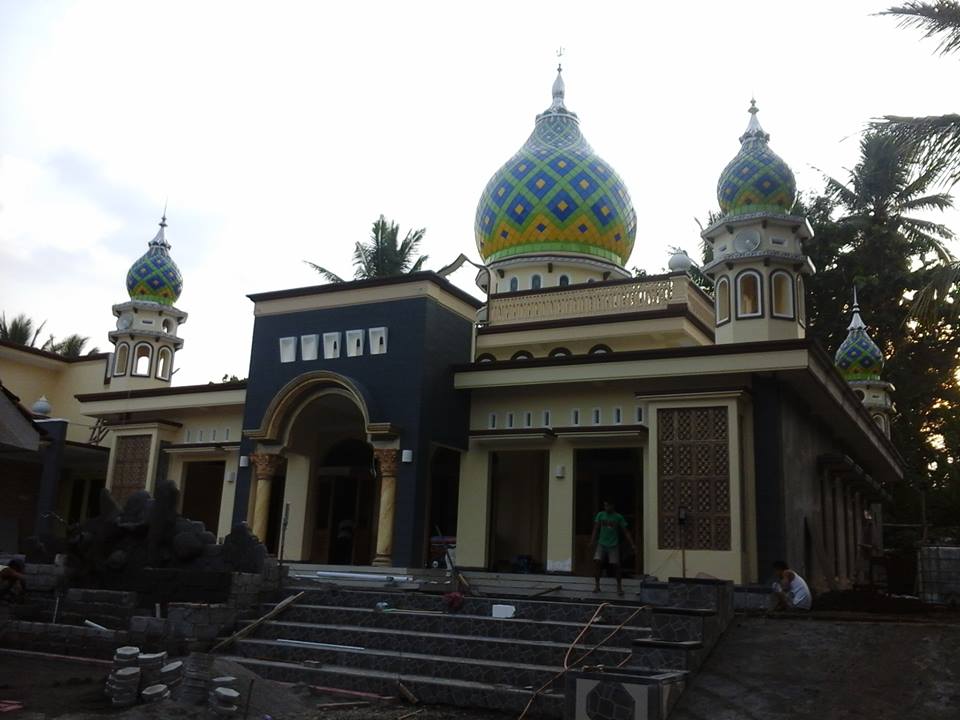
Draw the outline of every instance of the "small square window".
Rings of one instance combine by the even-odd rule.
[[[488,417],[488,429],[496,429],[497,425],[497,413],[490,413]]]
[[[297,337],[283,337],[279,339],[280,355],[280,359],[281,363],[293,363],[296,359]]]
[[[186,431],[186,439],[185,441],[189,443],[193,441],[193,431],[189,429],[187,430]]]
[[[340,332],[323,333],[324,353],[324,359],[334,359],[339,358],[341,353],[340,344]]]
[[[543,425],[548,428],[551,427],[551,412],[548,410],[543,410]]]
[[[224,432],[224,441],[229,441],[230,433],[230,429],[225,427]]]
[[[212,429],[211,432],[211,441],[216,441],[217,437],[217,433],[216,429]]]
[[[300,337],[301,351],[301,359],[305,361],[312,361],[317,360],[318,354],[319,336],[316,334],[311,334],[309,335],[303,335]]]
[[[346,333],[346,348],[348,357],[355,357],[363,355],[363,344],[364,334],[363,330],[348,330]]]
[[[524,417],[524,426],[528,428],[532,427],[532,412],[525,412]]]
[[[379,327],[368,329],[370,354],[373,355],[386,354],[387,350],[387,327]]]
[[[507,413],[506,420],[506,428],[514,428],[514,415],[511,411],[511,413]]]
[[[580,413],[579,409],[573,409],[571,415],[571,424],[574,426],[580,426]]]
[[[597,425],[601,424],[601,408],[594,408],[592,412],[592,424]]]
[[[616,426],[622,424],[622,408],[616,407],[613,412],[613,421]]]
[[[636,406],[635,411],[635,423],[643,423],[644,416],[643,407],[641,406]]]

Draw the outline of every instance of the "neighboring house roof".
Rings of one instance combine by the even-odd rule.
[[[7,348],[25,353],[26,354],[67,363],[73,363],[95,361],[103,360],[109,357],[110,353],[103,352],[84,355],[77,357],[68,357],[44,350],[3,340],[0,340],[0,348]]]
[[[34,422],[34,416],[20,403],[19,398],[0,383],[0,448],[12,448],[21,450],[38,451],[40,438],[46,433]]]

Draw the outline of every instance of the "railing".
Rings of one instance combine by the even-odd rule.
[[[491,297],[489,305],[489,325],[503,325],[595,316],[625,314],[662,309],[672,305],[685,304],[697,318],[710,327],[714,325],[712,303],[694,288],[688,276],[679,274],[647,280],[640,279],[632,282],[602,283],[573,286],[563,290],[555,289]]]

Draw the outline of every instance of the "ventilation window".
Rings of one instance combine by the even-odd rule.
[[[300,337],[301,349],[301,359],[305,361],[314,361],[318,359],[319,345],[319,337],[316,333],[309,335],[303,335]]]
[[[567,357],[572,354],[568,348],[562,347],[557,347],[550,351],[549,357],[553,358],[560,357]]]
[[[488,429],[496,429],[497,425],[497,417],[496,413],[490,413],[488,417]]]
[[[204,434],[203,430],[198,430],[198,442],[203,442],[204,440]]]
[[[484,363],[493,362],[497,359],[493,355],[488,353],[484,353],[477,357],[477,363]]]
[[[516,277],[511,277],[509,284],[510,291],[515,292],[519,290],[519,279]]]
[[[568,276],[564,274],[559,276],[559,286],[569,286],[570,282],[570,280]]]
[[[761,276],[755,271],[749,270],[741,273],[737,278],[737,318],[762,317],[761,290]]]
[[[613,420],[614,424],[618,425],[622,424],[622,408],[616,407],[613,411]]]
[[[771,276],[772,312],[774,317],[789,319],[794,319],[794,299],[795,295],[792,276],[785,271],[775,271]]]
[[[611,348],[604,344],[599,344],[594,346],[589,350],[589,354],[604,354],[612,352]]]
[[[579,409],[573,409],[571,415],[571,424],[574,426],[580,426],[580,413]]]
[[[170,319],[164,319],[162,323],[162,329],[164,333],[169,334],[173,334],[173,321]]]
[[[772,237],[770,242],[774,245],[783,246],[786,244],[786,240],[783,238],[776,237]]]
[[[217,437],[217,433],[216,429],[212,429],[211,432],[211,441],[216,441]]]
[[[229,441],[230,433],[230,429],[225,427],[224,432],[224,441]]]
[[[156,374],[159,379],[164,380],[169,380],[171,376],[171,370],[173,353],[169,347],[162,347],[158,353],[157,369]]]
[[[601,425],[601,420],[602,414],[600,408],[594,408],[592,411],[592,425]]]
[[[193,441],[193,431],[187,428],[186,433],[186,442],[188,442],[189,443]]]
[[[375,355],[385,354],[387,351],[387,327],[378,327],[368,329],[370,354]]]
[[[511,412],[506,414],[506,428],[514,428],[514,414]]]
[[[724,276],[717,281],[716,290],[716,321],[718,325],[728,322],[730,319],[730,286],[728,277]]]
[[[532,412],[525,412],[524,417],[524,426],[528,428],[532,427],[533,424],[532,419]]]
[[[345,332],[346,338],[347,357],[352,357],[363,356],[363,342],[364,334],[363,330],[349,330]]]
[[[644,410],[642,406],[636,406],[635,411],[635,423],[643,423],[644,419]]]
[[[534,274],[531,279],[531,289],[538,290],[536,289],[541,289],[542,285],[542,277],[538,274]]]
[[[129,361],[129,346],[125,343],[121,343],[117,348],[115,361],[114,372],[114,376],[122,376],[126,374]]]
[[[284,337],[279,339],[280,355],[280,359],[281,363],[293,363],[296,359],[297,337]]]
[[[132,374],[139,376],[150,376],[152,356],[152,347],[147,344],[141,344],[136,346],[134,353]]]
[[[338,332],[323,333],[324,353],[324,359],[334,359],[339,358],[341,353],[340,346],[340,333]]]
[[[805,324],[805,300],[803,280],[803,276],[798,276],[796,283],[796,291],[797,295],[796,302],[797,315],[798,319],[801,324]]]
[[[518,351],[511,356],[511,360],[528,360],[533,359],[533,355],[528,351]]]
[[[551,427],[551,412],[548,410],[543,410],[543,423],[544,427]]]

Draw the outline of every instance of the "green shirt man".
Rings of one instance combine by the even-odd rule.
[[[594,592],[600,592],[600,580],[602,569],[605,564],[612,566],[616,570],[617,590],[618,595],[623,595],[622,582],[622,574],[620,558],[620,540],[621,534],[626,539],[636,554],[636,546],[627,531],[628,526],[625,518],[615,511],[612,501],[605,501],[603,510],[596,514],[591,544],[595,549],[594,557],[595,563],[595,585]]]

